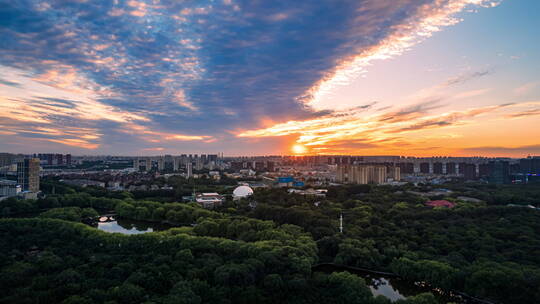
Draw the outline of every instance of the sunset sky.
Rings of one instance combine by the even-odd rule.
[[[0,152],[144,155],[223,152],[227,155],[298,154],[414,155],[423,156],[453,155],[515,156],[540,155],[540,0],[321,0],[307,1],[217,0],[213,1],[133,0],[82,0],[76,1],[0,0]]]

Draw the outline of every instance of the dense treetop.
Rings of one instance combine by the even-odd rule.
[[[229,200],[217,210],[206,210],[196,204],[174,202],[174,194],[155,201],[151,196],[136,197],[126,192],[112,192],[96,188],[76,188],[50,180],[43,182],[47,197],[36,200],[8,199],[0,202],[0,210],[4,218],[0,222],[0,269],[1,303],[63,302],[68,303],[248,303],[259,302],[320,303],[322,298],[327,303],[388,303],[387,298],[373,298],[363,279],[348,273],[323,274],[311,271],[314,265],[323,262],[394,272],[412,281],[427,281],[438,287],[462,291],[475,296],[503,303],[537,303],[540,299],[540,211],[506,204],[537,204],[540,188],[534,185],[494,187],[477,184],[453,184],[444,186],[454,191],[431,197],[417,194],[433,190],[428,186],[407,185],[399,187],[363,185],[331,187],[326,198],[320,198],[290,194],[284,189],[257,190],[252,197],[236,202]],[[164,231],[132,236],[106,233],[80,223],[97,216],[98,212],[115,212],[121,218],[169,224],[172,228]],[[457,204],[453,209],[427,207],[424,203],[430,199],[447,199]],[[406,303],[435,303],[435,299],[428,294],[409,298]],[[344,232],[339,234],[339,214],[344,216]],[[462,196],[477,198],[482,202],[461,201]],[[190,181],[178,180],[174,187],[178,189]]]

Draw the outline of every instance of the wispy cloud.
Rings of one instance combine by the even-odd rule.
[[[444,104],[442,104],[440,99],[432,99],[434,100],[423,101],[403,108],[397,111],[389,112],[378,117],[378,120],[384,122],[397,122],[415,119],[419,117],[423,116],[430,111],[436,109],[440,108],[444,106]]]
[[[471,98],[484,95],[485,94],[491,91],[493,89],[487,88],[485,89],[478,89],[461,92],[456,94],[452,96],[452,98],[457,99],[462,99]]]
[[[527,110],[520,112],[514,113],[507,115],[507,117],[512,118],[518,118],[532,116],[540,115],[540,108],[536,108],[534,109]]]
[[[490,74],[490,71],[486,70],[484,71],[477,71],[469,73],[466,73],[452,78],[448,80],[444,83],[444,86],[451,86],[464,83],[474,79],[482,77]]]

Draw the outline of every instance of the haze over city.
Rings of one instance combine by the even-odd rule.
[[[434,156],[438,155],[523,157],[540,153],[540,59],[540,20],[532,15],[540,10],[540,2],[532,0],[514,1],[468,0],[440,1],[236,1],[66,1],[2,0],[0,12],[0,146],[2,152],[20,153],[55,152],[83,155],[145,155],[222,152],[227,155],[316,154]]]

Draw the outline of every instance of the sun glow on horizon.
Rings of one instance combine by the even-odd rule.
[[[305,154],[307,152],[307,148],[303,145],[299,144],[294,144],[291,149],[294,154]]]

